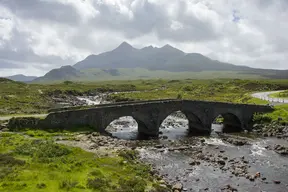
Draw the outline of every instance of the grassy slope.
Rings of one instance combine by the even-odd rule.
[[[204,100],[213,101],[218,101],[240,103],[246,103],[267,104],[267,102],[259,99],[252,98],[249,93],[270,90],[276,90],[287,86],[287,81],[253,80],[231,80],[223,79],[221,80],[182,80],[162,81],[161,86],[166,89],[153,90],[144,92],[134,93],[123,93],[111,96],[116,99],[119,98],[130,98],[140,100],[150,99],[171,98],[176,98],[180,95],[184,99]],[[143,84],[148,84],[151,82],[143,82]]]
[[[81,81],[92,81],[99,80],[97,81],[110,80],[126,80],[149,79],[156,79],[160,78],[167,79],[183,79],[187,78],[202,79],[226,78],[231,78],[254,79],[259,79],[264,78],[259,75],[251,74],[244,74],[240,72],[228,71],[214,71],[192,72],[172,72],[160,70],[151,71],[147,69],[139,68],[132,68],[134,69],[126,68],[115,69],[118,71],[118,75],[112,75],[107,73],[100,69],[87,69],[83,71],[85,73],[85,77],[81,77],[76,80]]]
[[[188,79],[184,80],[166,80],[158,79],[156,80],[115,81],[91,82],[81,83],[69,82],[54,84],[39,85],[35,84],[25,84],[21,83],[0,81],[0,115],[6,115],[9,113],[45,113],[52,106],[48,95],[55,92],[60,92],[64,94],[68,93],[77,95],[89,92],[122,91],[132,91],[137,90],[146,92],[121,93],[116,95],[112,95],[110,99],[121,101],[128,98],[131,99],[141,100],[167,98],[178,98],[199,100],[216,101],[240,103],[244,103],[267,104],[267,101],[263,101],[259,99],[252,98],[249,94],[256,92],[288,89],[288,80],[253,80],[225,79],[203,80]]]
[[[32,140],[20,135],[5,133],[0,133],[0,191],[6,192],[15,191],[25,191],[29,192],[36,191],[81,191],[112,192],[114,191],[141,192],[143,188],[151,188],[154,179],[150,176],[148,167],[135,162],[130,158],[131,152],[121,152],[119,156],[115,155],[110,157],[98,156],[92,153],[86,152],[78,148],[74,148],[56,144],[52,141],[40,139]],[[130,189],[127,191],[126,186]],[[125,161],[128,163],[123,163]]]
[[[142,93],[123,93],[110,96],[116,100],[124,100],[128,98],[131,99],[142,100],[149,99],[172,98],[178,98],[198,100],[219,101],[238,103],[257,104],[268,104],[268,102],[266,101],[251,97],[251,92],[257,92],[273,90],[281,89],[281,87],[288,87],[287,80],[278,80],[280,81],[272,80],[269,81],[265,80],[258,81],[250,80],[217,80],[209,81],[189,80],[184,81],[169,81],[165,83],[166,89],[164,90],[155,90]],[[287,105],[280,105],[275,107],[275,111],[272,113],[264,115],[264,116],[268,117],[269,121],[278,121],[278,117],[282,118],[281,122],[288,123],[288,110]]]
[[[92,92],[107,91],[118,91],[141,90],[148,89],[154,86],[145,86],[137,85],[137,82],[135,82],[136,86],[132,85],[132,83],[128,81],[122,82],[113,82],[109,81],[105,82],[87,83],[69,83],[48,84],[44,85],[34,84],[27,84],[0,79],[0,115],[15,114],[20,114],[45,113],[52,105],[49,93],[56,91],[66,92],[69,91],[73,94],[79,94],[84,93],[88,91]]]
[[[277,93],[270,94],[269,96],[273,98],[288,98],[288,90],[285,91]]]

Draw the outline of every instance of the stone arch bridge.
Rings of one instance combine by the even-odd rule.
[[[114,120],[124,116],[131,116],[138,122],[138,132],[142,134],[153,136],[157,136],[159,132],[159,128],[161,124],[167,116],[176,111],[180,111],[185,114],[189,122],[189,129],[191,134],[198,135],[205,135],[210,134],[212,124],[215,118],[221,114],[224,119],[223,123],[226,130],[245,129],[249,130],[252,126],[253,113],[264,113],[273,111],[273,108],[269,106],[257,105],[238,104],[217,102],[186,100],[152,100],[150,101],[127,102],[119,103],[98,105],[88,108],[67,108],[52,112],[43,121],[43,126],[47,128],[59,128],[68,129],[75,126],[86,126],[93,127],[95,131],[104,132],[107,126]]]

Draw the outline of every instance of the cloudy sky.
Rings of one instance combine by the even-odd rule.
[[[288,0],[0,0],[0,76],[12,75],[20,73],[28,75],[42,75],[49,70],[64,65],[73,64],[91,54],[95,54],[110,50],[118,46],[121,42],[125,41],[138,48],[150,45],[159,46],[169,44],[186,52],[198,52],[215,59],[236,64],[262,68],[288,69]]]

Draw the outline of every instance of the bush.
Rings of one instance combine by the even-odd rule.
[[[24,165],[25,163],[25,161],[23,160],[16,159],[12,156],[7,154],[0,154],[0,166],[11,166],[20,165]]]
[[[10,155],[8,154],[0,154],[0,179],[2,179],[11,174],[14,172],[14,166],[23,166],[25,163],[25,161],[23,160],[16,159]]]
[[[29,117],[19,117],[17,118],[13,118],[9,120],[8,124],[8,128],[12,131],[19,131],[24,128],[37,128],[39,125],[40,120],[39,118]]]
[[[162,186],[158,184],[153,184],[153,188],[155,188],[150,192],[170,192],[171,190],[166,187]]]
[[[118,155],[123,158],[129,161],[132,161],[136,159],[138,155],[138,152],[134,150],[121,150]]]
[[[70,154],[72,151],[66,147],[62,146],[51,141],[45,141],[37,140],[33,140],[33,141],[25,143],[15,148],[14,152],[17,154],[22,155],[28,156],[32,157],[41,162],[49,162],[54,158],[61,157]]]
[[[60,189],[64,189],[69,190],[76,187],[78,183],[77,181],[69,180],[63,180],[65,181],[61,181],[59,187]]]
[[[144,192],[147,184],[144,180],[138,177],[134,177],[136,178],[126,179],[121,178],[118,182],[119,186],[119,190],[117,191],[134,192]]]
[[[190,86],[185,86],[181,89],[184,91],[188,91],[186,92],[193,91],[193,88]]]
[[[253,122],[256,123],[271,123],[272,122],[272,118],[264,114],[265,115],[261,114],[255,114],[253,117]]]
[[[39,189],[43,189],[47,187],[46,184],[42,183],[39,183],[35,186]]]
[[[103,189],[100,191],[106,190],[106,187],[107,189],[110,185],[109,179],[108,181],[105,177],[101,178],[93,177],[95,178],[89,178],[87,181],[87,187],[90,189]]]

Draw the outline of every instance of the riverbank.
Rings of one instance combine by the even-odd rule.
[[[239,191],[261,191],[258,189],[269,191],[287,191],[287,186],[288,158],[285,152],[288,146],[287,141],[273,137],[265,138],[249,133],[243,133],[234,135],[230,135],[213,132],[210,137],[192,137],[187,134],[188,122],[184,115],[178,112],[167,118],[160,127],[160,135],[159,139],[147,140],[141,140],[137,139],[137,124],[130,118],[121,118],[111,123],[108,129],[113,136],[103,136],[98,133],[80,132],[70,132],[65,133],[57,132],[53,133],[36,130],[26,130],[21,133],[34,140],[53,139],[57,143],[67,146],[76,147],[93,154],[96,154],[97,158],[107,158],[119,163],[118,155],[123,151],[135,151],[131,153],[139,154],[138,165],[150,164],[153,169],[148,169],[151,176],[159,186],[178,187],[180,191],[208,191],[215,192],[215,188],[219,191],[228,191],[233,189]],[[123,170],[130,162],[122,159],[123,164],[120,163],[118,169]],[[136,172],[143,169],[140,167],[128,170]],[[86,185],[83,185],[87,191],[91,190]],[[154,184],[146,182],[146,187]],[[17,142],[13,136],[9,139]],[[107,179],[114,179],[107,175]],[[10,149],[5,146],[6,151]],[[119,177],[123,176],[121,171]],[[79,183],[86,183],[83,180]],[[64,171],[61,167],[60,171]],[[26,183],[30,186],[30,182]],[[167,192],[168,190],[159,192]],[[10,143],[6,141],[3,143]]]
[[[123,191],[127,192],[161,191],[169,191],[169,189],[162,185],[151,175],[149,166],[139,162],[137,159],[137,153],[128,149],[114,151],[101,153],[101,151],[87,152],[79,148],[71,147],[67,145],[57,144],[51,136],[45,139],[38,135],[37,139],[13,133],[0,133],[0,191],[40,191],[100,191],[114,192]],[[63,140],[67,139],[66,135],[61,137]]]
[[[243,133],[235,135],[225,135],[220,131],[212,132],[211,137],[191,137],[188,133],[188,121],[182,113],[171,114],[161,125],[159,139],[145,140],[140,140],[138,136],[137,123],[130,118],[123,117],[111,123],[106,130],[110,132],[112,136],[103,136],[85,129],[66,132],[57,131],[51,132],[28,129],[18,130],[18,132],[8,133],[9,129],[0,126],[1,137],[0,143],[5,140],[0,151],[4,158],[0,163],[2,172],[12,168],[13,172],[9,173],[4,183],[0,184],[0,191],[35,191],[40,190],[45,191],[98,191],[93,186],[101,187],[101,191],[111,192],[115,190],[128,192],[135,186],[145,186],[147,192],[168,192],[165,186],[180,191],[270,191],[280,192],[287,191],[288,180],[287,137],[287,108],[283,105],[278,105],[273,113],[265,115],[255,116],[258,123],[254,128],[254,133]],[[49,96],[50,101],[57,97],[52,103],[69,103],[76,106],[81,105],[97,104],[105,101],[114,102],[122,100],[143,100],[159,98],[172,98],[195,99],[242,103],[268,104],[267,102],[253,97],[249,93],[266,90],[279,90],[284,88],[287,84],[279,82],[240,80],[216,80],[210,81],[188,80],[175,81],[155,80],[145,81],[129,82],[131,86],[124,84],[112,90],[102,87],[103,83],[96,88],[92,85],[81,85],[77,83],[53,85],[50,87],[35,94]],[[22,97],[6,91],[6,95],[12,94],[5,101],[5,111],[23,111],[22,106],[18,104]],[[18,164],[6,166],[6,157],[11,160],[24,160],[26,164],[22,167]],[[16,149],[24,144],[25,154],[19,154]],[[38,108],[29,104],[33,96],[25,92],[29,99],[27,106]],[[39,155],[45,159],[48,163],[38,162]],[[50,155],[59,153],[60,156],[55,156],[52,163]],[[67,154],[61,154],[62,149],[71,151]],[[113,93],[116,89],[129,92]],[[88,184],[91,178],[97,183]],[[36,148],[43,149],[43,153],[38,152]],[[15,109],[15,104],[19,105],[19,109]],[[110,95],[102,98],[101,94]],[[97,169],[97,174],[90,173]],[[143,191],[142,187],[134,190]],[[17,140],[18,135],[23,139]],[[46,145],[47,140],[52,143]],[[158,189],[153,191],[152,186]],[[37,143],[31,144],[31,140]],[[52,175],[48,173],[53,170]],[[135,154],[139,154],[136,159]],[[133,178],[137,178],[136,182]]]

